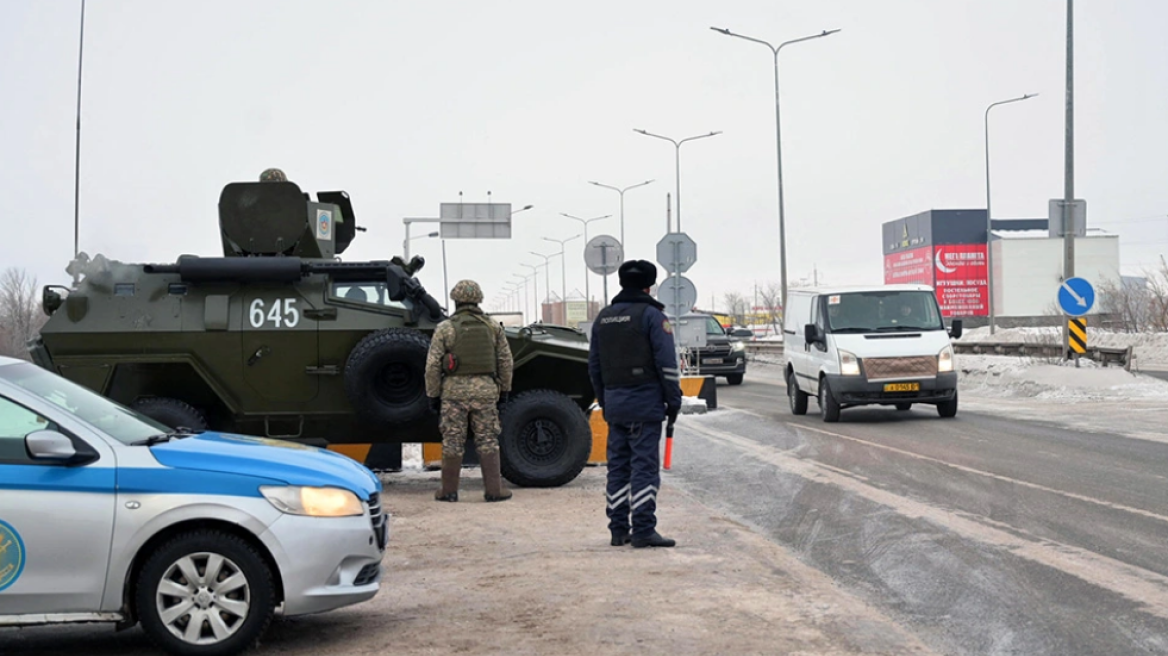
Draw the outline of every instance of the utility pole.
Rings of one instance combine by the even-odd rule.
[[[81,118],[82,74],[84,31],[85,0],[82,0],[81,9],[78,62],[78,78],[75,157],[75,213],[74,260],[79,256],[79,182],[80,160]],[[73,276],[73,287],[77,288],[80,278],[80,273],[75,269]]]
[[[1073,17],[1072,0],[1066,0],[1066,95],[1065,118],[1065,169],[1063,215],[1064,247],[1064,281],[1074,277],[1075,266],[1074,243],[1075,231],[1073,207],[1074,195],[1074,165],[1073,80]],[[1069,323],[1063,320],[1062,341],[1064,352],[1069,351]]]

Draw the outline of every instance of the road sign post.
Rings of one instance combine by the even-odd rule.
[[[604,293],[604,305],[608,306],[609,300],[607,282],[607,276],[618,270],[623,257],[623,248],[620,242],[612,236],[606,235],[600,235],[590,240],[585,247],[585,262],[589,270],[603,277]]]
[[[1066,340],[1064,346],[1068,358],[1073,357],[1077,368],[1079,365],[1079,355],[1086,352],[1087,341],[1086,320],[1083,316],[1091,310],[1094,304],[1096,295],[1093,287],[1089,281],[1078,277],[1071,277],[1062,282],[1057,293],[1059,307],[1071,320],[1067,323]]]

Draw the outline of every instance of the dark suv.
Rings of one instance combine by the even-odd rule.
[[[688,358],[691,367],[695,367],[701,374],[725,377],[729,384],[738,385],[742,383],[746,369],[746,358],[745,343],[742,338],[754,335],[747,329],[726,332],[716,318],[710,315],[690,314],[682,317],[688,321],[705,321],[707,346],[700,348],[688,348]]]

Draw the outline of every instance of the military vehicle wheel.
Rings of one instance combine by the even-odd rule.
[[[206,431],[209,426],[204,414],[193,406],[177,399],[164,397],[150,397],[139,399],[132,404],[133,409],[173,429],[185,428],[196,431]]]
[[[429,339],[425,334],[410,328],[388,328],[368,335],[360,341],[350,354],[344,370],[344,383],[348,398],[358,416],[368,423],[379,425],[403,423],[414,420],[429,412],[424,380],[426,358],[429,348]]]
[[[574,401],[562,393],[542,389],[524,392],[516,396],[504,406],[501,418],[502,430],[500,437],[501,463],[502,474],[515,485],[530,487],[556,487],[566,484],[577,477],[585,465],[592,449],[591,427],[585,415]]]

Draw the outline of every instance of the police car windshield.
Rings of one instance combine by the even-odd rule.
[[[829,332],[884,332],[945,330],[934,294],[924,291],[874,291],[849,293],[828,296],[825,300],[825,307]]]
[[[118,404],[62,377],[49,372],[31,363],[24,363],[0,367],[0,378],[5,380],[75,416],[82,421],[126,444],[146,440],[155,436],[171,433],[172,429],[152,419]]]

